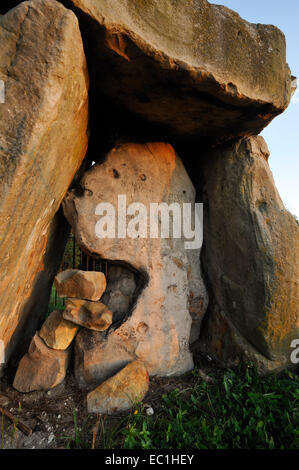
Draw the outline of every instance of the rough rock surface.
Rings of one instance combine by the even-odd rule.
[[[78,299],[67,299],[63,313],[63,317],[64,319],[89,329],[97,331],[104,331],[111,325],[112,321],[112,313],[107,306],[100,302],[95,302]]]
[[[189,350],[189,342],[192,319],[198,336],[201,320],[206,310],[208,299],[206,290],[201,277],[200,254],[202,240],[200,236],[196,249],[186,249],[184,236],[181,232],[181,238],[173,238],[170,230],[168,238],[161,238],[159,231],[158,238],[150,238],[150,216],[146,220],[144,233],[146,237],[129,238],[139,234],[134,232],[138,227],[132,219],[127,228],[132,231],[128,237],[122,238],[123,233],[116,231],[116,238],[98,238],[95,229],[96,225],[102,218],[94,213],[99,203],[107,202],[113,205],[118,216],[118,195],[126,196],[126,205],[137,202],[143,203],[149,215],[150,203],[171,203],[178,202],[180,212],[184,203],[189,203],[194,216],[195,191],[181,161],[170,145],[163,143],[151,143],[146,145],[126,144],[113,149],[108,155],[103,164],[94,166],[85,174],[80,183],[80,191],[73,190],[68,193],[63,204],[65,215],[71,224],[77,241],[85,251],[97,254],[106,259],[128,264],[139,272],[139,276],[144,278],[145,286],[139,296],[130,316],[116,329],[108,334],[106,345],[116,337],[126,344],[127,352],[145,361],[149,373],[155,375],[171,375],[183,373],[193,367],[192,357]]]
[[[65,229],[61,220],[59,230],[52,220],[69,186],[85,155],[87,145],[88,97],[88,74],[78,22],[73,12],[67,10],[58,2],[47,0],[34,0],[23,3],[0,18],[0,78],[5,84],[5,103],[0,105],[0,262],[0,337],[5,343],[7,361],[18,342],[23,343],[37,329],[39,320],[46,314],[51,285],[62,255],[66,238],[62,235]]]
[[[67,349],[75,337],[78,331],[79,327],[73,323],[62,318],[62,311],[56,310],[51,313],[42,326],[39,335],[44,341],[48,347],[59,350],[63,350]]]
[[[106,288],[106,280],[105,276],[102,272],[90,271],[83,271],[75,269],[68,269],[61,272],[54,278],[54,284],[58,294],[61,297],[72,297],[94,301],[100,300]]]
[[[299,326],[299,227],[295,219],[285,208],[276,189],[268,163],[269,150],[261,136],[238,141],[209,155],[203,171],[203,193],[204,201],[208,201],[204,218],[204,243],[203,260],[208,280],[219,308],[210,313],[200,338],[205,350],[225,363],[235,357],[245,354],[260,364],[262,369],[267,370],[284,367],[289,364],[291,352],[290,345],[292,339],[298,338]]]
[[[121,370],[125,366],[136,358],[132,352],[127,340],[115,335],[110,335],[108,343],[104,332],[91,331],[83,328],[78,334],[75,341],[75,364],[74,369],[76,380],[80,388],[93,388]]]
[[[65,376],[69,361],[70,354],[70,350],[61,351],[48,348],[38,334],[35,334],[30,345],[28,352],[21,360],[19,364],[15,378],[13,383],[13,387],[20,392],[29,392],[39,390],[49,390],[62,382]]]
[[[122,322],[129,313],[132,308],[138,289],[138,276],[127,268],[120,265],[111,265],[110,263],[107,273],[107,288],[101,300],[113,313],[113,323]]]
[[[92,413],[107,414],[111,414],[128,410],[144,399],[148,390],[149,382],[149,376],[145,366],[141,361],[137,360],[130,363],[122,369],[122,370],[92,391],[87,396],[87,403],[88,411]]]
[[[138,275],[126,267],[119,265],[115,265],[111,264],[106,261],[107,269],[106,275],[107,279],[107,287],[101,299],[101,302],[106,305],[113,314],[113,321],[114,325],[122,322],[130,314],[139,291],[139,283]]]
[[[146,121],[164,126],[164,135],[177,139],[181,137],[210,139],[213,143],[236,136],[257,134],[277,115],[286,109],[291,96],[291,75],[286,62],[286,49],[284,36],[279,29],[271,25],[253,24],[244,20],[235,12],[223,6],[210,4],[205,0],[148,0],[144,2],[137,0],[121,0],[114,2],[107,0],[63,0],[64,4],[74,9],[78,15],[91,60],[91,67],[95,87],[104,95]]]

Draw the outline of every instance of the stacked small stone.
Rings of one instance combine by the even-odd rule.
[[[107,287],[105,275],[100,272],[91,271],[87,272],[73,269],[61,272],[57,275],[54,282],[58,295],[62,298],[67,298],[64,311],[54,310],[45,321],[40,331],[35,334],[28,351],[20,362],[13,384],[14,388],[21,392],[30,392],[36,390],[48,390],[56,386],[64,380],[69,363],[72,346],[75,338],[80,328],[99,332],[107,330],[112,323],[113,315],[106,305],[99,301]],[[149,377],[144,363],[138,359],[130,362],[98,386],[87,395],[87,407],[90,412],[101,413],[112,413],[129,409],[137,402],[143,399],[148,389]]]
[[[54,282],[58,295],[62,298],[68,297],[64,311],[54,310],[45,321],[40,331],[36,333],[30,345],[27,353],[20,361],[13,385],[19,392],[30,392],[36,390],[47,390],[54,387],[63,381],[68,367],[70,355],[74,338],[81,327],[102,331],[108,328],[112,322],[112,312],[103,304],[99,300],[102,296],[106,288],[106,279],[104,274],[100,272],[75,270],[71,269],[62,272],[57,275]]]

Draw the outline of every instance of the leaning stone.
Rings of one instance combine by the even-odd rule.
[[[59,296],[62,297],[68,297],[84,299],[94,301],[100,300],[106,288],[106,280],[105,276],[102,272],[90,271],[83,271],[75,269],[69,269],[59,273],[55,278],[54,283]]]
[[[47,310],[53,278],[59,267],[68,233],[67,225],[58,211],[62,200],[84,158],[88,142],[87,132],[88,116],[88,73],[78,21],[75,14],[54,0],[33,0],[23,2],[0,18],[0,78],[5,84],[5,103],[0,103],[0,198],[1,202],[0,219],[0,339],[4,342],[6,364],[11,355],[32,337]]]
[[[44,340],[48,347],[59,350],[66,350],[73,340],[76,335],[78,331],[79,327],[73,323],[64,319],[62,316],[62,312],[58,310],[54,310],[49,316],[44,323],[38,335]]]
[[[111,325],[112,321],[112,313],[107,306],[100,302],[95,302],[78,299],[67,299],[65,309],[63,313],[63,318],[76,324],[92,330],[100,331],[104,331]]]
[[[291,343],[299,335],[299,228],[296,219],[286,210],[276,188],[268,162],[269,152],[263,137],[259,136],[237,141],[225,148],[214,150],[205,157],[202,169],[202,189],[205,205],[204,234],[205,244],[202,258],[212,294],[218,307],[210,311],[199,340],[205,353],[215,357],[225,366],[239,357],[250,357],[263,371],[278,370],[291,366]]]
[[[100,385],[94,390],[87,395],[87,402],[88,412],[92,413],[107,414],[111,414],[128,410],[144,399],[148,390],[149,384],[149,376],[146,368],[143,362],[137,360],[130,363],[115,375]]]
[[[40,390],[48,390],[59,384],[64,380],[69,361],[70,353],[70,349],[63,351],[56,350],[49,348],[39,336],[36,332],[31,343],[28,352],[21,360],[19,364],[15,378],[13,383],[13,387],[20,392],[28,392]]]

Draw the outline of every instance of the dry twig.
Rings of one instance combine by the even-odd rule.
[[[101,416],[100,414],[97,414],[97,418],[94,428],[93,426],[92,434],[93,436],[92,441],[92,445],[91,449],[95,449],[95,443],[99,428],[99,427]]]
[[[1,407],[0,408],[0,413],[1,413],[9,419],[14,425],[15,426],[26,435],[29,436],[33,433],[32,429],[20,421],[19,420],[19,419],[14,417],[13,414]]]

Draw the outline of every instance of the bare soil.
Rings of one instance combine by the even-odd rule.
[[[28,393],[19,393],[12,387],[13,375],[12,371],[7,371],[0,383],[0,406],[11,413],[15,419],[15,424],[0,413],[0,449],[53,449],[78,448],[91,448],[93,437],[93,429],[97,421],[97,415],[87,413],[86,403],[86,391],[79,389],[71,372],[69,371],[63,383],[48,391],[36,391]],[[194,382],[194,377],[191,372],[180,377],[163,378],[157,377],[150,377],[150,385],[149,390],[143,402],[150,405],[156,413],[161,406],[161,396],[175,389],[181,389],[189,388]],[[96,448],[121,447],[123,438],[121,434],[111,440],[111,432],[121,426],[130,411],[112,416],[102,416],[96,443]],[[16,428],[19,421],[30,427],[33,431],[30,437]],[[210,370],[200,357],[194,357],[195,365],[209,374]]]

